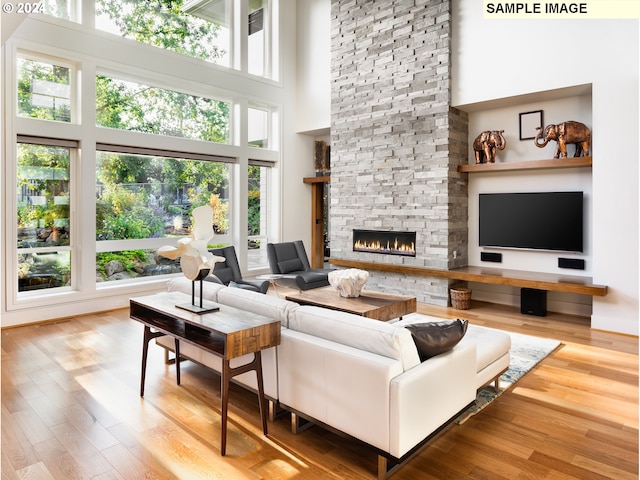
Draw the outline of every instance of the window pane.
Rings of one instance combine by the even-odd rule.
[[[222,143],[229,143],[229,103],[125,81],[104,76],[96,76],[96,121],[98,126],[200,140]]]
[[[18,288],[19,292],[41,289],[62,287],[70,284],[71,265],[70,236],[71,231],[70,218],[70,148],[18,143],[17,197]],[[59,251],[54,247],[62,247]]]
[[[70,285],[71,275],[71,251],[48,251],[46,252],[18,253],[18,291],[21,292],[62,287]]]
[[[23,58],[18,58],[18,115],[24,117],[71,122],[71,72],[70,68]]]
[[[267,222],[268,218],[268,194],[269,176],[272,168],[263,166],[249,165],[248,170],[248,236],[249,240],[248,251],[248,268],[253,269],[268,266],[268,262],[266,250],[268,226]]]
[[[69,219],[70,199],[70,148],[25,144],[18,144],[17,205],[17,240],[18,248],[32,248],[70,245],[70,223]]]
[[[185,13],[183,3],[194,4],[180,0],[169,2],[161,1],[117,0],[97,0],[95,4],[96,10],[96,28],[127,38],[225,66],[230,65],[230,0],[208,2],[202,7],[187,8],[194,14]]]
[[[98,152],[96,170],[97,179],[96,194],[96,230],[97,240],[117,240],[172,237],[188,235],[192,210],[196,207],[209,203],[214,207],[214,229],[216,234],[226,234],[228,230],[228,195],[229,167],[224,163],[106,152]]]
[[[265,52],[266,47],[265,24],[267,0],[255,0],[249,1],[248,38],[248,72],[255,75],[265,76],[267,72],[265,66],[266,57]]]
[[[250,107],[248,110],[248,140],[249,146],[260,148],[269,148],[268,133],[269,131],[268,126],[269,112],[265,110]]]

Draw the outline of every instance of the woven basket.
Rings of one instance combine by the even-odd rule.
[[[472,291],[470,289],[462,288],[450,288],[451,301],[452,307],[459,310],[464,310],[469,309]]]

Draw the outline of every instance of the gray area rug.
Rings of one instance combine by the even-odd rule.
[[[511,336],[512,344],[510,351],[511,358],[509,368],[500,378],[500,389],[497,393],[492,385],[484,388],[478,392],[475,403],[455,419],[455,423],[462,424],[470,418],[484,409],[500,395],[513,386],[516,382],[561,345],[558,340],[547,339],[509,332],[505,332]]]

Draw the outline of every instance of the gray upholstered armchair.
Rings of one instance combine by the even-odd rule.
[[[270,285],[269,280],[259,281],[243,280],[234,246],[226,246],[228,247],[208,249],[212,254],[226,258],[224,262],[217,262],[214,266],[213,272],[206,279],[217,283],[221,283],[228,286],[233,282],[237,287],[262,293],[266,293]]]
[[[272,273],[282,275],[282,279],[293,280],[300,290],[307,290],[329,285],[328,276],[330,269],[312,269],[309,262],[303,242],[299,240],[298,241],[279,243],[267,243],[267,252],[270,268]]]

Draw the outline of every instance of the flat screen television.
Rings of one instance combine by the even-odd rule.
[[[479,246],[484,247],[498,247],[570,252],[583,252],[583,192],[536,192],[534,193],[492,193],[479,195]]]

